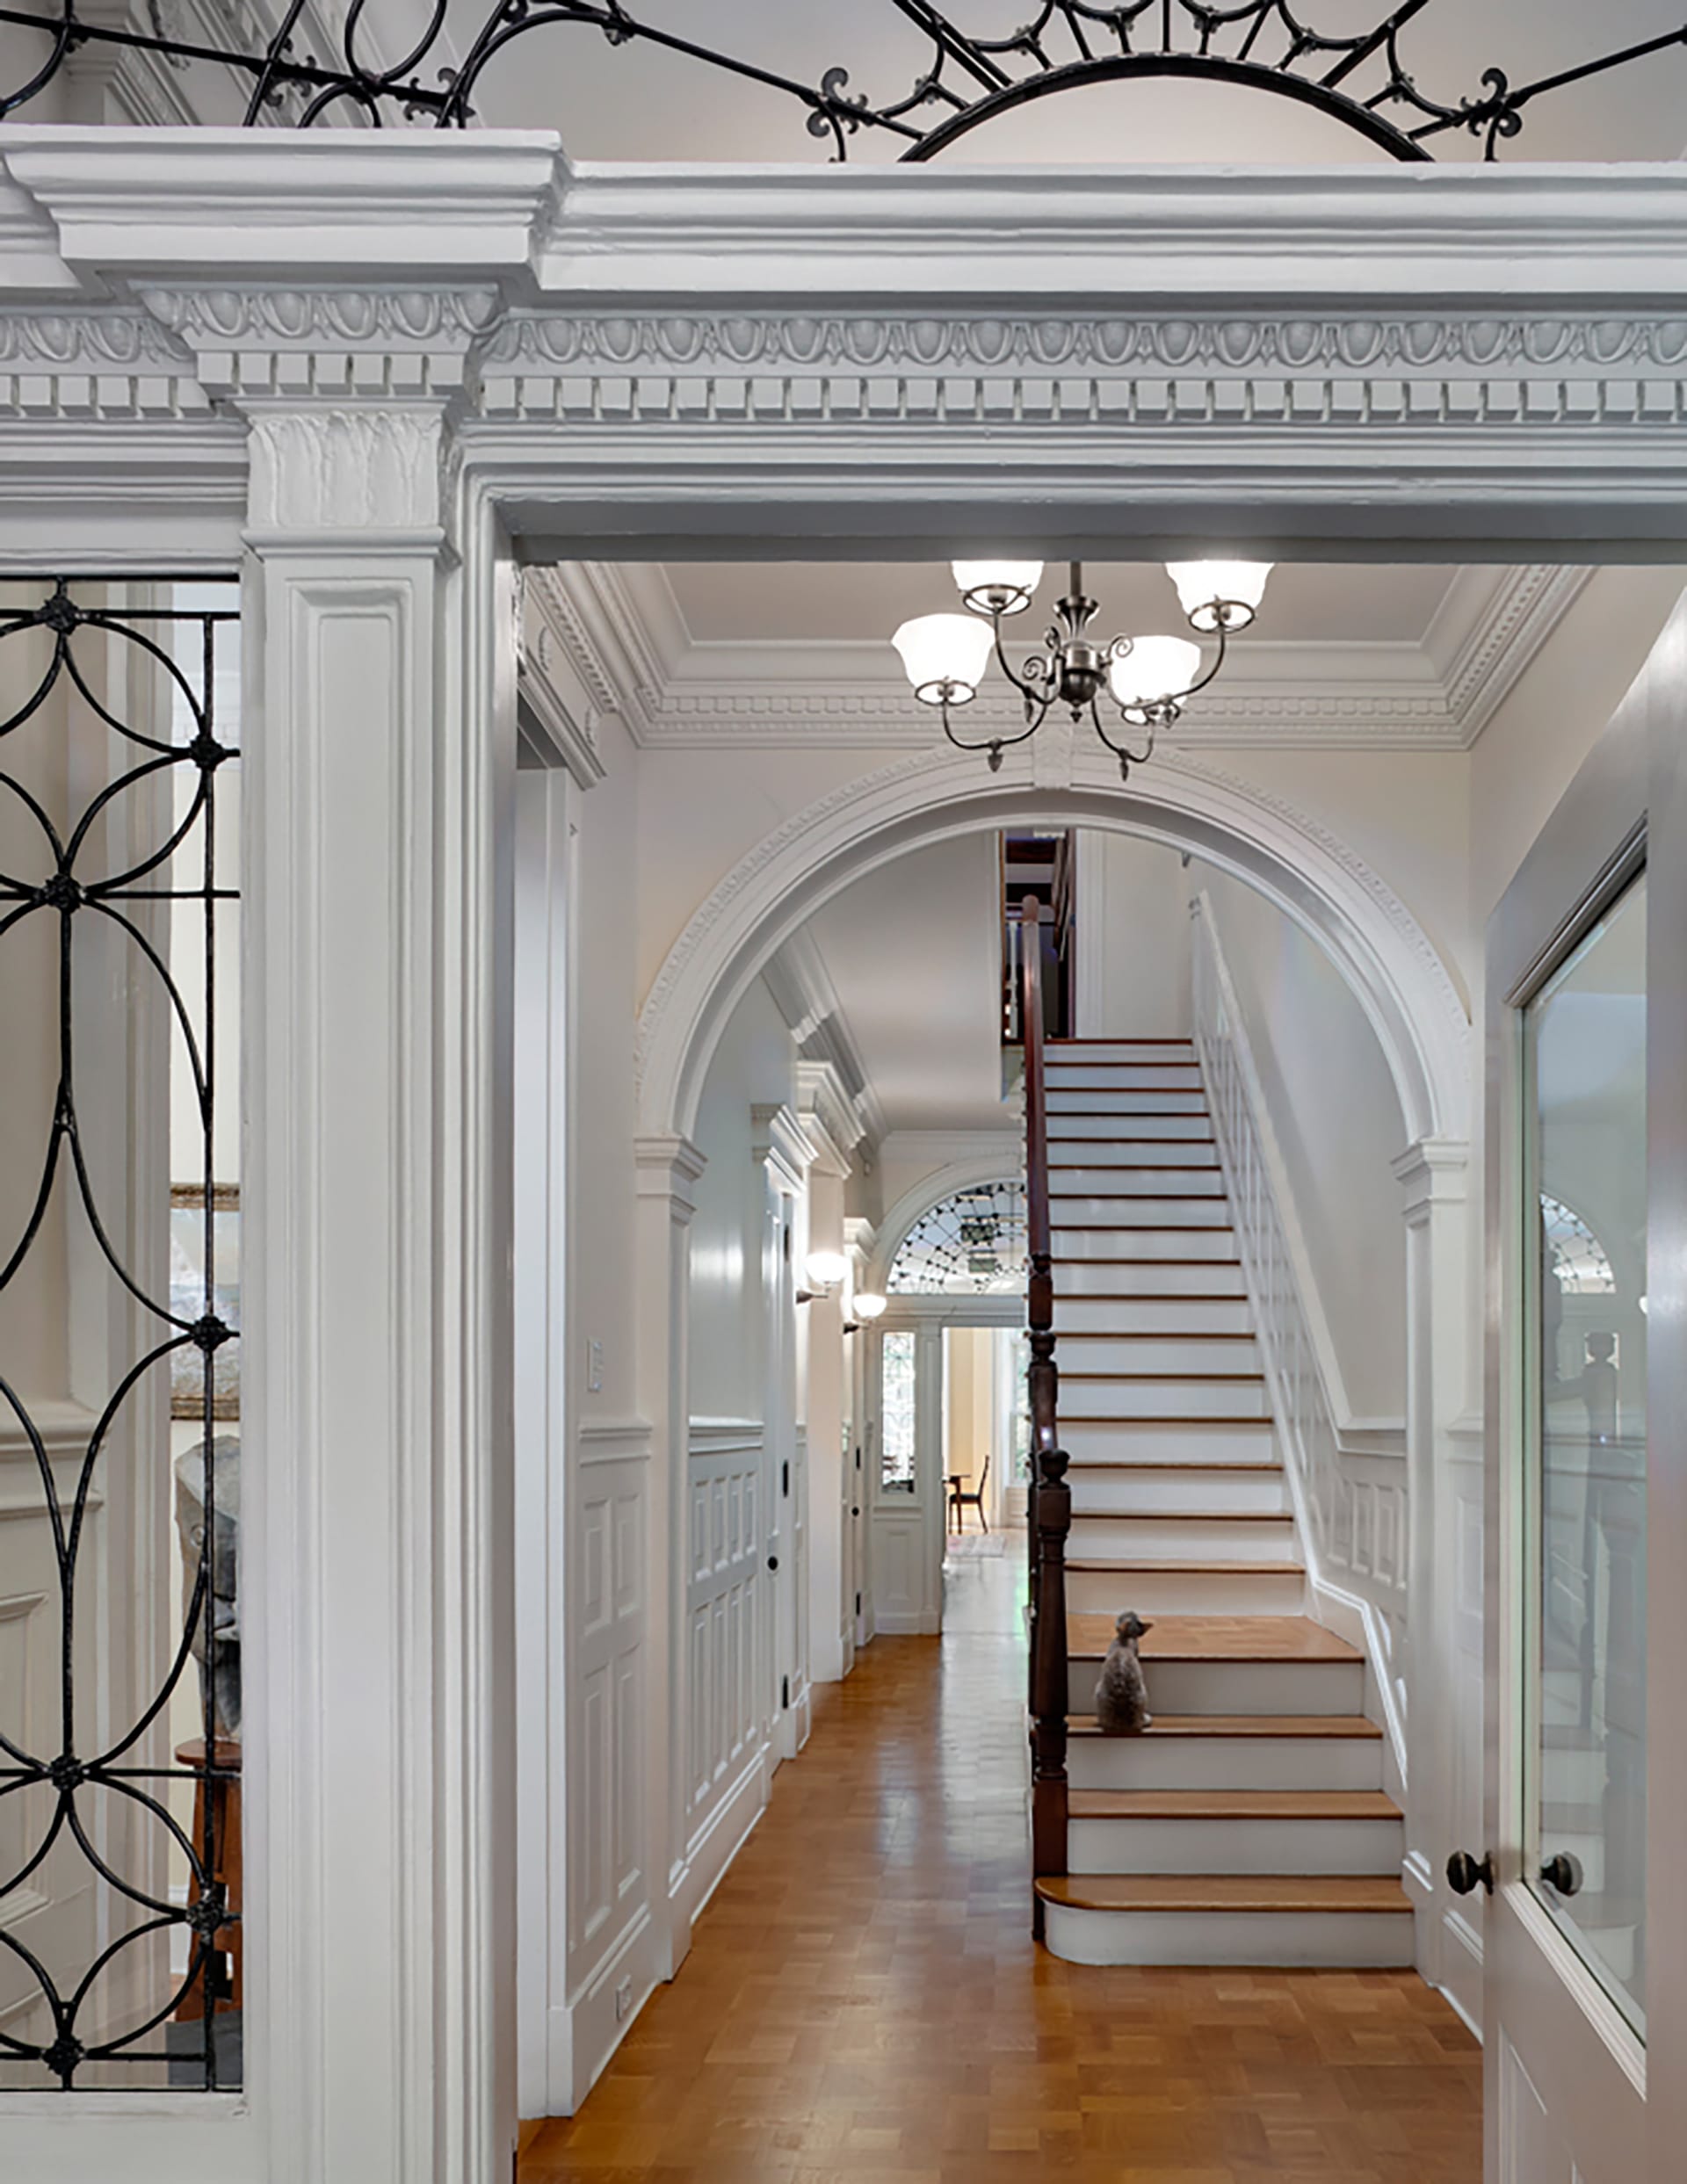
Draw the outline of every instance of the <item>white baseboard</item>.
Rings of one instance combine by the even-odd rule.
[[[940,1631],[940,1616],[935,1609],[916,1613],[883,1613],[876,1618],[875,1636],[916,1635],[936,1636]]]
[[[547,2020],[549,2113],[558,2116],[573,2115],[595,2084],[660,1980],[657,1956],[657,1933],[648,1906],[642,1906],[594,1971],[571,2004],[552,2007]]]
[[[771,1755],[764,1749],[743,1769],[705,1824],[691,1838],[683,1875],[670,1897],[677,1963],[689,1949],[691,1928],[766,1806],[771,1788]]]

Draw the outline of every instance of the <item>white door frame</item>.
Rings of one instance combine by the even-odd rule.
[[[1017,518],[1028,548],[1152,552],[1226,535],[1270,551],[1582,559],[1679,553],[1687,525],[1680,264],[1687,256],[1687,172],[1670,169],[1235,172],[569,169],[554,135],[0,128],[0,565],[13,570],[246,570],[250,610],[245,986],[253,1127],[245,1240],[251,1439],[266,1458],[248,1512],[250,2094],[0,2105],[11,2159],[72,2184],[104,2183],[117,2144],[134,2184],[489,2184],[507,2174],[515,2109],[510,1433],[509,1020],[514,715],[510,549],[655,554],[734,540],[803,553],[945,553]],[[640,1627],[650,1712],[639,1790],[648,1820],[619,1900],[672,1963],[678,1490],[685,1440],[682,1237],[697,1155],[669,1109],[640,1140],[640,1407],[650,1428]],[[1303,834],[1308,895],[1365,883]],[[1058,790],[1067,759],[1046,738],[1024,777]]]
[[[1488,934],[1486,1472],[1488,1738],[1485,1844],[1462,1846],[1493,1861],[1493,1897],[1485,1907],[1486,2104],[1488,2184],[1533,2184],[1546,2154],[1589,2184],[1662,2183],[1679,2173],[1683,2102],[1676,2083],[1687,2073],[1687,1990],[1671,1966],[1687,1947],[1687,1893],[1679,1873],[1681,1761],[1675,1754],[1687,1708],[1671,1664],[1684,1626],[1679,1599],[1687,1525],[1678,1508],[1681,1455],[1668,1422],[1687,1378],[1678,1278],[1668,1274],[1683,1197],[1677,1063],[1687,1038],[1687,983],[1679,928],[1669,925],[1669,897],[1649,944],[1648,1016],[1664,1028],[1655,1043],[1648,1029],[1648,1202],[1656,1190],[1676,1226],[1648,1235],[1653,1296],[1648,1322],[1648,1482],[1658,1505],[1648,1515],[1648,1752],[1661,1769],[1648,1784],[1647,1983],[1657,1967],[1644,2047],[1538,1901],[1524,1873],[1524,1616],[1529,1611],[1522,1385],[1525,1305],[1520,1006],[1569,944],[1643,862],[1681,906],[1684,893],[1667,868],[1683,846],[1677,790],[1671,838],[1647,843],[1652,767],[1670,783],[1687,720],[1687,618],[1680,614],[1559,804],[1493,915]]]

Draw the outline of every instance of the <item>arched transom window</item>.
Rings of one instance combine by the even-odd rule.
[[[1560,1200],[1543,1191],[1539,1197],[1547,1267],[1554,1276],[1561,1295],[1614,1295],[1617,1287],[1611,1263],[1603,1245],[1583,1218]]]
[[[916,1221],[894,1256],[887,1285],[891,1294],[1017,1294],[1025,1287],[1027,1263],[1027,1236],[1025,1186],[1020,1180],[1010,1179],[967,1187],[938,1203]]]

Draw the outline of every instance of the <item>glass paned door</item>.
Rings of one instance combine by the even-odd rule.
[[[1539,1899],[1638,2032],[1645,2026],[1646,1778],[1647,893],[1642,873],[1582,937],[1524,1008],[1527,1327],[1524,1418],[1527,1606],[1524,1774],[1525,1876]]]

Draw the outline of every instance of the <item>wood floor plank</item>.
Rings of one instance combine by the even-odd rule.
[[[954,1563],[946,1638],[878,1638],[844,1684],[820,1689],[809,1746],[775,1775],[769,1808],[696,1925],[690,1956],[641,2014],[579,2114],[526,2133],[519,2184],[1481,2184],[1481,2054],[1450,2008],[1413,1973],[1096,1970],[1053,1960],[1030,1939],[1023,1643],[1014,1634],[1023,1544],[1004,1558]]]
[[[1178,1616],[1168,1615],[1153,1618],[1153,1627],[1140,1645],[1142,1658],[1170,1660],[1309,1660],[1360,1661],[1364,1655],[1335,1633],[1305,1617],[1294,1616]],[[1117,1617],[1105,1613],[1072,1612],[1068,1615],[1068,1652],[1076,1658],[1100,1657],[1111,1645]]]

